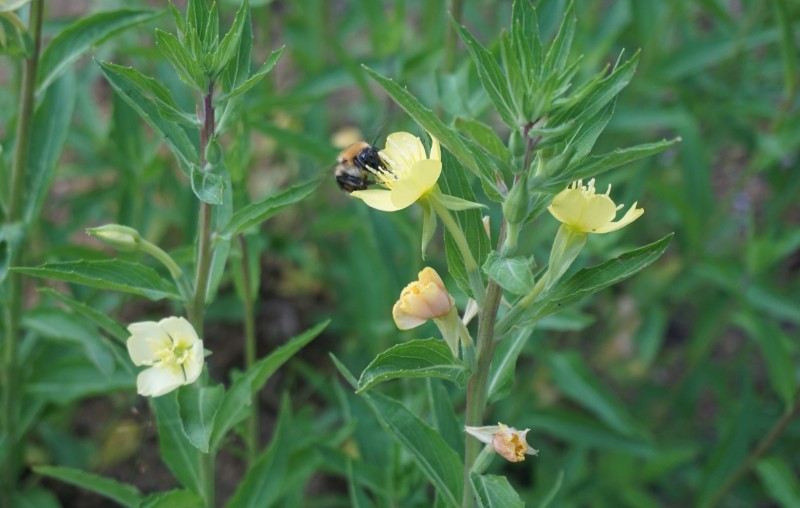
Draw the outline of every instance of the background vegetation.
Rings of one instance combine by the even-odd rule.
[[[647,211],[639,221],[613,238],[593,237],[580,260],[604,259],[675,232],[670,248],[658,262],[624,284],[585,301],[581,309],[550,317],[533,333],[520,360],[512,395],[489,409],[497,420],[533,429],[527,438],[540,454],[520,464],[495,463],[532,507],[558,488],[551,506],[800,506],[800,424],[796,422],[800,309],[800,205],[798,78],[799,5],[787,0],[575,0],[578,26],[572,52],[584,56],[578,83],[614,61],[620,50],[641,52],[637,74],[618,100],[614,117],[598,143],[598,151],[680,135],[682,143],[659,156],[638,161],[602,177],[600,187],[613,182],[618,203],[638,202]],[[452,46],[446,2],[353,0],[253,1],[254,59],[260,62],[281,45],[287,47],[271,77],[247,94],[242,125],[222,139],[232,180],[244,182],[252,199],[323,174],[324,182],[313,195],[265,224],[251,242],[260,279],[256,309],[258,349],[261,356],[327,316],[333,319],[325,333],[275,376],[262,393],[261,439],[274,435],[280,405],[290,409],[282,426],[286,467],[268,478],[273,503],[284,506],[348,506],[356,501],[385,506],[426,506],[426,481],[337,374],[328,351],[357,373],[379,352],[413,335],[395,330],[389,312],[401,289],[419,271],[420,210],[379,215],[338,190],[331,173],[339,144],[360,137],[381,145],[386,134],[400,129],[423,134],[367,77],[361,63],[397,80],[448,121],[464,116],[500,126],[463,46]],[[196,200],[163,144],[109,87],[92,57],[71,64],[52,115],[66,124],[66,140],[38,226],[31,232],[21,265],[34,267],[48,261],[107,257],[110,253],[84,234],[85,227],[112,222],[131,225],[180,260],[195,234]],[[98,373],[74,338],[88,332],[55,310],[63,293],[125,323],[169,312],[166,302],[143,303],[104,291],[24,279],[26,350],[27,391],[49,394],[28,439],[26,463],[68,465],[134,483],[145,492],[168,489],[175,483],[160,461],[148,407],[133,393],[130,372]],[[109,37],[95,48],[93,58],[137,68],[167,84],[185,110],[194,104],[154,46],[154,27],[172,27],[166,14]],[[232,280],[225,279],[208,313],[205,338],[212,378],[243,365],[241,312]],[[475,0],[462,6],[462,23],[489,48],[509,21],[512,2]],[[0,133],[6,170],[19,90],[20,64],[11,45],[0,69]],[[164,7],[153,2],[48,2],[43,25],[46,38],[86,14],[118,7]],[[101,506],[104,500],[29,472],[22,481],[54,506]],[[384,387],[425,413],[451,386],[408,380]],[[245,466],[236,442],[219,458],[217,499],[228,499]],[[553,34],[567,5],[563,0],[535,1],[544,34]],[[555,233],[556,223],[524,230],[520,242],[534,247]],[[433,243],[425,264],[444,266],[444,246]],[[219,8],[228,27],[239,2],[222,0]]]

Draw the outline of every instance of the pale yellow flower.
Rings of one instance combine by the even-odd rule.
[[[636,201],[620,220],[613,221],[618,210],[622,209],[624,205],[616,205],[609,195],[611,188],[610,184],[605,194],[596,194],[593,179],[584,187],[581,180],[577,181],[555,196],[552,203],[548,209],[555,218],[573,230],[584,233],[606,233],[615,231],[631,223],[643,214],[644,210],[636,207]]]
[[[407,330],[419,326],[429,319],[441,318],[447,316],[453,307],[454,301],[446,289],[442,280],[436,271],[429,267],[425,267],[418,275],[418,281],[411,282],[402,291],[399,299],[394,306],[392,312],[395,323],[400,330]]]
[[[377,170],[373,173],[376,180],[385,189],[370,189],[352,192],[351,195],[363,200],[369,206],[384,211],[396,211],[406,208],[434,189],[442,170],[441,151],[438,140],[431,136],[432,142],[430,152],[426,157],[424,146],[419,138],[407,132],[394,132],[387,137],[385,149],[379,153],[386,166],[386,171]]]
[[[204,360],[203,343],[190,323],[182,317],[169,317],[157,322],[149,321],[133,323],[127,327],[131,335],[127,341],[128,353],[136,366],[150,366],[137,376],[137,392],[141,395],[154,397],[166,394],[182,385],[193,383],[199,376],[202,371]]]
[[[526,435],[530,429],[520,430],[498,423],[497,426],[472,427],[468,426],[465,428],[466,432],[475,437],[482,442],[487,444],[491,444],[496,452],[510,462],[519,462],[524,461],[526,455],[538,455],[538,450],[530,448],[526,440]]]

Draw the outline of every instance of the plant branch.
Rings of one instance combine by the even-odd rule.
[[[245,370],[249,372],[256,360],[255,314],[251,283],[250,263],[246,240],[243,235],[239,235],[239,240],[241,252],[242,287],[243,297],[245,353]],[[246,455],[248,464],[252,467],[256,457],[259,447],[258,432],[259,428],[258,397],[257,392],[253,391],[251,401],[252,413],[247,423],[247,448]]]
[[[17,349],[19,337],[19,325],[22,308],[23,290],[21,276],[11,271],[7,276],[7,288],[8,302],[6,307],[5,332],[5,345],[3,359],[3,401],[2,424],[8,448],[5,465],[0,468],[2,472],[0,479],[0,505],[10,506],[14,493],[20,457],[20,447],[22,439],[16,426],[19,409],[18,388]],[[25,171],[28,161],[28,154],[34,111],[34,98],[39,58],[41,51],[41,40],[44,0],[33,0],[30,11],[29,29],[33,37],[33,52],[24,62],[21,86],[21,95],[18,114],[14,155],[11,171],[10,195],[7,219],[7,225],[12,227],[22,220],[22,209],[25,197]],[[20,255],[24,248],[24,231],[23,236],[16,246],[11,246],[9,256],[9,265],[14,266],[19,263]]]

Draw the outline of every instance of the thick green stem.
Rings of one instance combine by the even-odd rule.
[[[18,435],[16,423],[19,412],[17,356],[17,348],[19,337],[19,325],[22,309],[23,290],[21,277],[11,271],[7,276],[7,287],[8,303],[6,307],[5,332],[3,363],[3,401],[2,424],[7,444],[7,455],[5,464],[0,469],[0,504],[11,507],[11,500],[16,489],[16,479],[19,467],[22,436]],[[10,192],[7,223],[11,227],[21,222],[23,213],[25,172],[34,112],[34,98],[38,65],[41,48],[41,38],[44,0],[36,0],[31,4],[29,28],[34,44],[32,54],[25,61],[23,69],[14,154],[11,172]],[[15,266],[19,263],[20,255],[24,248],[24,234],[18,244],[10,249],[9,266]]]
[[[204,315],[212,253],[211,244],[212,208],[208,203],[200,202],[197,242],[197,251],[194,293],[191,305],[189,309],[189,317],[199,337],[203,338],[204,322]],[[208,144],[214,134],[215,124],[213,102],[213,95],[214,83],[210,82],[207,94],[204,98],[203,119],[203,126],[200,132],[200,160],[201,170],[205,170],[206,160],[205,155]],[[215,506],[215,457],[212,451],[208,453],[198,452],[203,486],[204,490],[203,494],[205,505],[210,508]]]
[[[502,288],[492,280],[487,289],[485,303],[480,312],[477,342],[477,366],[468,383],[466,405],[466,426],[481,426],[487,399],[487,386],[492,358],[497,344],[494,338],[494,327],[497,314],[502,295]],[[469,508],[473,506],[473,498],[470,483],[470,473],[481,447],[481,443],[467,433],[465,440],[465,452],[464,489],[462,501],[462,507]]]
[[[243,296],[245,353],[245,370],[249,372],[256,360],[255,314],[251,283],[250,263],[246,240],[241,234],[239,238],[241,252],[241,268],[243,280],[242,287]],[[259,447],[258,436],[259,423],[258,404],[257,392],[253,392],[251,401],[252,413],[247,423],[247,463],[252,467]]]

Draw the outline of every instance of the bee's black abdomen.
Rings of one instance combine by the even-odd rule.
[[[370,182],[350,174],[344,173],[336,176],[337,183],[341,189],[349,193],[359,190],[366,190]]]

